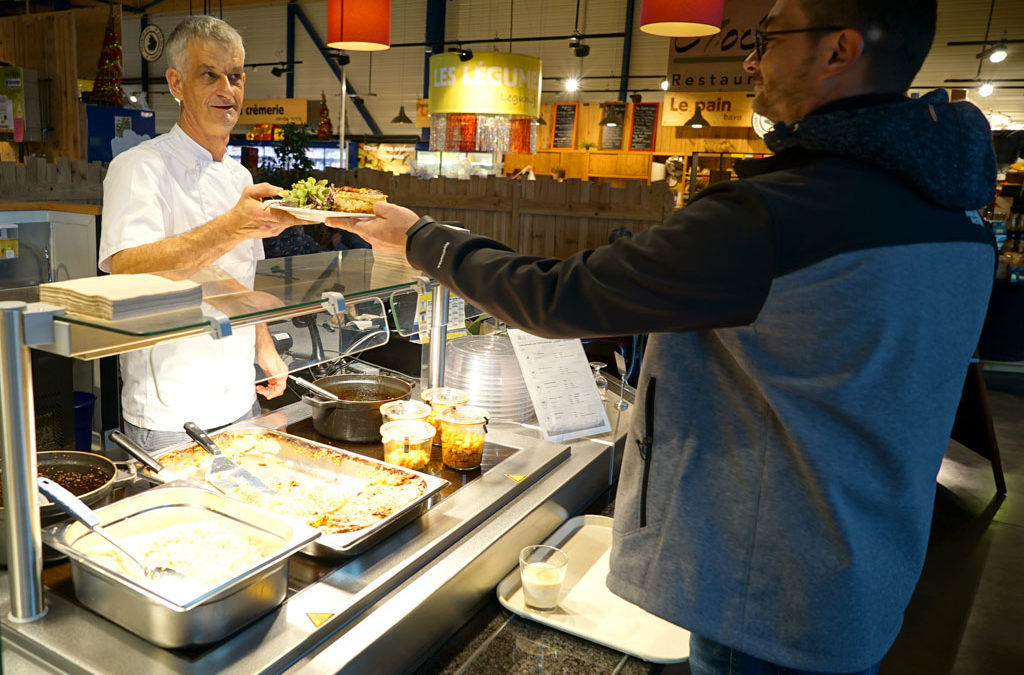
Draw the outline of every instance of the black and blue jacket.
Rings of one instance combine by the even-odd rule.
[[[514,326],[542,336],[572,337],[650,333],[618,489],[609,588],[662,618],[761,658],[795,668],[826,671],[857,671],[878,662],[894,641],[926,553],[937,472],[948,441],[966,370],[980,333],[994,272],[995,246],[975,212],[994,197],[995,167],[988,123],[972,103],[950,103],[941,90],[913,100],[897,96],[863,98],[834,103],[766,138],[776,155],[741,166],[741,180],[713,185],[661,227],[561,260],[520,256],[497,242],[423,220],[411,228],[406,255],[413,264],[471,302]],[[658,381],[650,448],[639,451],[649,380]]]

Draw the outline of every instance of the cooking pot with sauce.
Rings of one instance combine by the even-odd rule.
[[[109,504],[113,501],[113,490],[135,481],[135,473],[133,468],[119,475],[118,467],[110,460],[101,455],[86,452],[66,451],[46,451],[37,453],[37,474],[55,481],[76,495],[89,507],[94,508]],[[41,528],[69,519],[67,515],[57,506],[45,502],[45,498],[39,495]],[[48,547],[44,547],[44,561],[60,560],[63,555]],[[6,511],[3,507],[3,494],[0,486],[0,531],[6,529]],[[6,565],[6,537],[0,537],[0,565]]]
[[[316,379],[314,384],[330,392],[342,400],[331,401],[309,394],[303,396],[302,400],[311,406],[313,425],[317,432],[331,439],[359,443],[375,443],[381,440],[379,428],[383,422],[379,407],[386,402],[409,398],[413,388],[412,384],[400,378],[384,375],[346,374]]]

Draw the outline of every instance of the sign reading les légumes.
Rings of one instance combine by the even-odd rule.
[[[700,38],[677,38],[670,41],[668,71],[669,91],[751,91],[753,87],[753,77],[743,69],[743,62],[754,49],[754,32],[763,21],[772,7],[774,0],[725,0],[722,31],[712,36]]]
[[[541,87],[541,61],[535,57],[501,52],[476,52],[471,60],[462,62],[457,53],[436,54],[430,58],[430,71],[429,90],[430,114],[447,113],[465,113],[519,115],[537,117],[540,113]]]

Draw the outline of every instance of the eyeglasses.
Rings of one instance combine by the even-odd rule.
[[[812,32],[827,32],[844,30],[846,27],[838,26],[814,26],[805,28],[771,31],[755,30],[755,50],[758,60],[762,59],[765,53],[768,41],[776,36],[787,34],[794,34]]]

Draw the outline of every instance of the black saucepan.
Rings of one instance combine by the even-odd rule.
[[[74,494],[91,508],[96,508],[113,502],[113,490],[135,480],[134,471],[122,477],[118,477],[118,469],[112,461],[101,455],[92,453],[72,451],[45,451],[37,453],[37,466],[38,474],[54,480]],[[40,505],[40,520],[43,527],[65,520],[68,516],[57,506],[49,503]],[[7,565],[6,537],[1,537],[0,542],[0,565]],[[54,560],[64,557],[49,547],[44,547],[44,560]],[[0,530],[6,529],[6,510],[2,506],[2,492],[0,492]]]
[[[413,389],[412,384],[400,378],[384,375],[345,374],[316,379],[313,383],[337,396],[341,401],[330,401],[312,394],[302,396],[302,400],[311,406],[313,424],[316,431],[329,438],[348,442],[365,443],[380,442],[379,426],[383,423],[379,408],[382,404],[399,399],[408,399]]]

